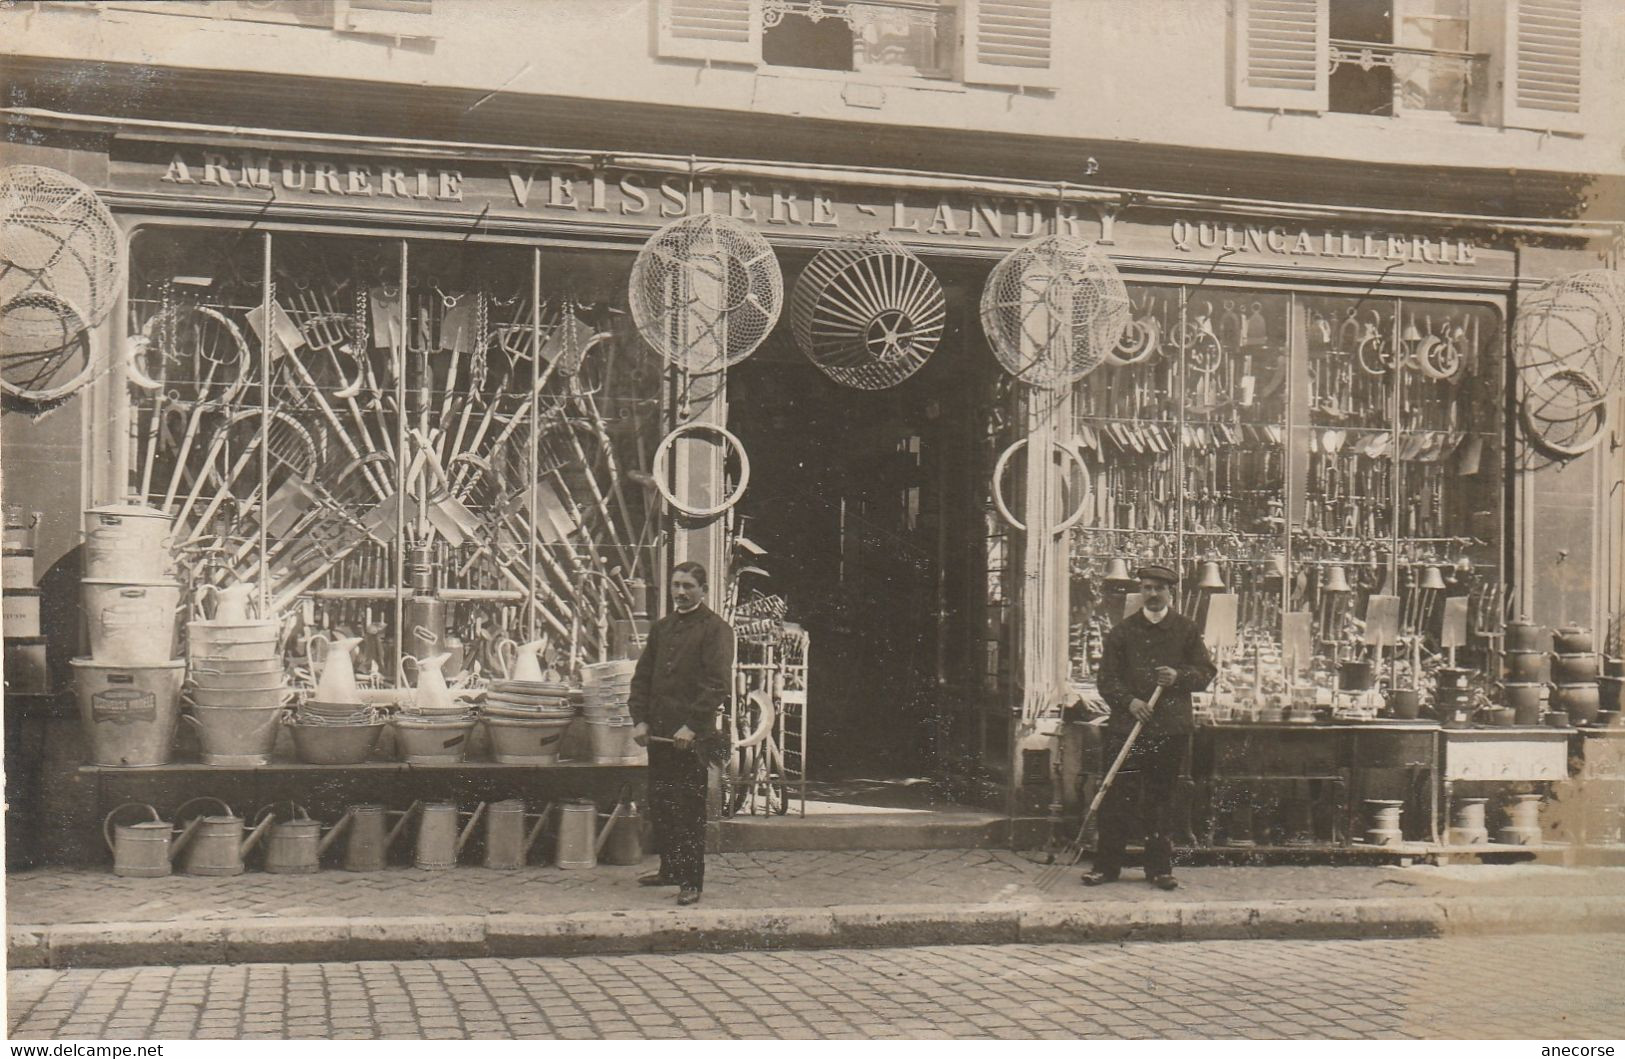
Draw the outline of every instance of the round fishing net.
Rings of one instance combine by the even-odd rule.
[[[792,329],[798,347],[832,380],[858,389],[877,390],[898,385],[922,367],[942,337],[946,315],[944,292],[936,276],[911,250],[879,233],[847,238],[817,253],[796,283],[790,305]]]
[[[630,310],[643,339],[669,361],[690,374],[717,372],[750,356],[776,324],[783,302],[783,278],[771,247],[759,233],[730,218],[712,213],[680,219],[657,231],[640,250],[631,270],[629,289]]]
[[[113,307],[125,280],[126,242],[108,209],[91,189],[69,175],[45,167],[22,165],[0,169],[0,354],[33,354],[63,348],[82,330],[97,325]]]
[[[1103,251],[1093,244],[1073,236],[1056,235],[1039,238],[1009,253],[992,269],[982,292],[981,315],[984,331],[1003,366],[1019,380],[1039,388],[1056,388],[1072,383],[1096,368],[1115,346],[1131,321],[1129,298],[1118,271]]]

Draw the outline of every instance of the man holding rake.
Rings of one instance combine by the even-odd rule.
[[[1191,693],[1205,689],[1216,676],[1216,669],[1196,624],[1176,611],[1172,604],[1179,576],[1169,567],[1150,563],[1137,571],[1143,609],[1119,622],[1106,637],[1098,673],[1098,690],[1112,711],[1105,738],[1106,761],[1115,761],[1138,721],[1142,726],[1123,765],[1099,808],[1098,843],[1093,869],[1082,877],[1084,885],[1095,886],[1117,881],[1130,838],[1144,838],[1146,879],[1162,890],[1174,890],[1178,884],[1173,874],[1173,791],[1192,724]],[[1139,785],[1123,782],[1126,775],[1140,777]]]

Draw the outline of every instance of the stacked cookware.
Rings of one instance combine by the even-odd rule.
[[[198,729],[204,764],[247,767],[268,764],[280,727],[281,713],[287,693],[279,644],[279,626],[275,620],[251,620],[248,613],[257,586],[246,581],[222,588],[208,584],[199,589],[199,614],[207,613],[204,606],[208,596],[214,596],[213,614],[187,623],[189,690],[191,709],[186,719]]]
[[[1600,708],[1599,663],[1591,631],[1575,625],[1566,625],[1553,632],[1551,711],[1565,715],[1569,724],[1576,726],[1588,726],[1597,722]]]
[[[165,513],[137,504],[115,504],[85,511],[84,575],[82,579],[83,609],[88,626],[91,657],[73,659],[80,715],[88,735],[93,763],[108,766],[150,766],[170,761],[185,661],[173,657],[181,588],[175,578],[171,553],[171,520]]]
[[[1504,632],[1503,679],[1503,705],[1513,710],[1513,724],[1529,726],[1540,724],[1550,676],[1551,657],[1543,640],[1543,627],[1521,619],[1505,623]]]
[[[646,762],[646,751],[636,745],[632,737],[634,725],[628,706],[631,682],[636,663],[627,659],[587,665],[582,668],[584,701],[583,714],[587,723],[594,762],[600,764],[640,764]]]
[[[20,507],[6,505],[4,512],[4,546],[0,566],[4,597],[4,669],[7,691],[26,694],[48,694],[51,689],[47,661],[46,639],[42,633],[40,609],[41,593],[37,586],[35,559],[35,539],[39,513],[24,513]]]

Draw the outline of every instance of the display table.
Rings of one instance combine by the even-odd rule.
[[[1343,747],[1346,726],[1337,724],[1229,723],[1198,727],[1193,741],[1192,770],[1196,791],[1197,836],[1204,845],[1212,846],[1222,826],[1226,845],[1242,848],[1259,844],[1308,846],[1345,843],[1349,777]],[[1267,818],[1263,828],[1258,827],[1253,814],[1261,809]]]
[[[1441,810],[1440,831],[1446,834],[1455,810],[1455,800],[1461,785],[1528,784],[1554,784],[1569,778],[1569,742],[1576,734],[1575,729],[1565,728],[1508,726],[1442,730]],[[1442,845],[1444,851],[1467,854],[1521,852],[1539,852],[1542,847],[1510,845],[1493,842],[1468,845]],[[1492,838],[1497,828],[1489,825]]]
[[[1384,720],[1340,726],[1344,737],[1344,760],[1352,780],[1347,832],[1351,837],[1361,834],[1360,813],[1365,799],[1396,795],[1405,803],[1401,819],[1407,837],[1438,842],[1438,774],[1440,725],[1434,720]]]

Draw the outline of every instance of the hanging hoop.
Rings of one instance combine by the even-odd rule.
[[[1537,449],[1557,459],[1574,459],[1595,448],[1607,433],[1610,416],[1607,398],[1602,386],[1587,372],[1578,368],[1564,368],[1546,375],[1538,385],[1548,393],[1547,402],[1538,413],[1531,400],[1535,386],[1530,385],[1520,404],[1520,416],[1528,439]],[[1572,414],[1547,419],[1542,413],[1556,405],[1566,413],[1571,409],[1555,396],[1563,393],[1561,387],[1553,384],[1561,384],[1590,398],[1588,403],[1575,403]],[[1561,441],[1554,437],[1559,424],[1568,424]]]
[[[651,470],[657,490],[668,505],[688,518],[709,518],[725,512],[735,506],[743,496],[748,486],[751,472],[748,456],[742,442],[725,428],[718,425],[698,422],[691,422],[679,426],[667,434],[661,441],[652,458]],[[676,440],[684,434],[708,432],[718,436],[738,453],[741,465],[740,478],[732,493],[719,504],[709,508],[691,508],[682,503],[667,487],[665,461]]]
[[[1000,456],[993,471],[992,494],[997,511],[1007,524],[1018,531],[1025,532],[1026,526],[1011,513],[1003,496],[1001,482],[1008,462],[1018,450],[1027,445],[1027,438],[1022,438],[1012,443]],[[1053,442],[1054,446],[1077,465],[1081,477],[1085,484],[1075,510],[1065,519],[1051,529],[1051,534],[1059,534],[1071,528],[1082,518],[1088,505],[1089,493],[1087,467],[1081,455],[1074,447],[1068,446],[1057,440]]]

